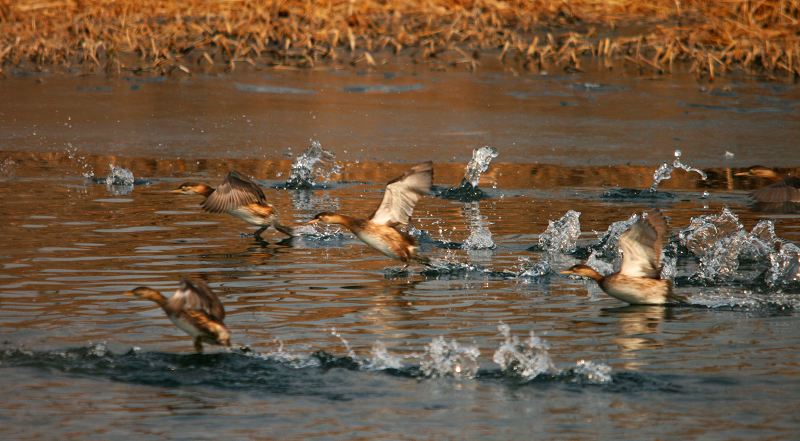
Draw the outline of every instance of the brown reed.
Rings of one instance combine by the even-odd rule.
[[[678,65],[685,65],[700,78],[711,79],[728,72],[742,72],[772,78],[800,79],[800,0],[505,0],[302,0],[196,0],[174,1],[139,0],[0,0],[0,71],[11,69],[33,70],[56,69],[79,72],[102,70],[112,73],[190,74],[197,71],[234,70],[240,67],[310,68],[320,65],[362,65],[369,68],[400,58],[442,69],[463,67],[473,70],[494,57],[505,64],[534,71],[557,68],[579,72],[588,60],[597,60],[609,69],[623,62],[646,72],[669,73]]]

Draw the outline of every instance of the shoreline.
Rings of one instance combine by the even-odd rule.
[[[735,73],[782,81],[797,81],[800,76],[800,35],[796,31],[800,17],[798,5],[787,0],[766,0],[752,9],[748,3],[706,2],[694,0],[616,3],[579,0],[570,3],[558,2],[407,1],[388,4],[350,1],[286,2],[190,1],[179,3],[90,0],[78,3],[70,0],[16,2],[0,1],[0,27],[7,29],[0,41],[0,73],[29,72],[104,73],[108,75],[185,75],[253,69],[306,69],[318,67],[376,69],[384,65],[409,63],[435,70],[479,70],[496,62],[515,71],[551,71],[582,72],[587,64],[598,63],[604,67],[634,69],[643,75],[664,74],[686,69],[699,80],[712,81],[719,76]]]

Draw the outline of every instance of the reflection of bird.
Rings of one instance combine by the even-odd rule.
[[[755,166],[746,171],[737,173],[734,176],[745,176],[763,178],[772,182],[771,184],[752,192],[751,195],[754,200],[759,203],[770,204],[793,203],[800,203],[800,178],[792,176],[782,177],[773,170],[762,166]]]
[[[407,225],[415,205],[421,196],[429,192],[432,184],[432,161],[414,166],[403,175],[389,182],[386,187],[383,198],[379,206],[369,219],[363,219],[330,212],[318,213],[310,223],[318,222],[343,225],[365,243],[388,256],[403,261],[408,267],[409,261],[416,261],[427,265],[430,261],[425,257],[417,254],[417,244],[413,237],[400,230],[400,226]]]
[[[257,184],[231,170],[220,185],[215,189],[203,183],[196,183],[188,182],[181,185],[174,193],[189,194],[201,194],[206,198],[202,205],[203,210],[212,213],[226,213],[239,218],[252,225],[261,226],[254,234],[255,237],[261,239],[260,234],[270,226],[289,236],[293,235],[291,228],[281,225],[274,207],[266,202],[266,198],[262,190]]]
[[[230,346],[230,333],[223,322],[225,315],[224,307],[218,298],[204,282],[193,282],[187,279],[182,279],[179,289],[168,300],[159,291],[146,287],[139,287],[124,294],[131,295],[157,303],[165,312],[170,320],[179,328],[194,338],[194,347],[199,354],[203,351],[202,342],[219,345]]]
[[[622,264],[619,271],[604,277],[592,268],[584,264],[576,265],[560,273],[589,277],[596,281],[605,292],[611,296],[631,304],[653,304],[686,303],[688,299],[672,292],[672,283],[668,280],[660,279],[661,266],[660,262],[662,241],[666,231],[666,223],[659,211],[652,211],[631,226],[620,238],[619,243],[622,250]]]

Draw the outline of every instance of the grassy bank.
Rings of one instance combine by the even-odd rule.
[[[610,68],[627,64],[646,73],[668,73],[677,68],[688,68],[700,78],[711,79],[727,72],[742,72],[777,79],[800,78],[800,0],[629,0],[508,0],[411,0],[391,1],[293,0],[277,1],[197,0],[175,1],[133,0],[0,0],[0,70],[63,70],[75,72],[97,71],[172,74],[268,67],[307,68],[318,66],[376,66],[400,60],[426,64],[438,69],[476,69],[495,59],[515,69],[580,71],[591,60]]]

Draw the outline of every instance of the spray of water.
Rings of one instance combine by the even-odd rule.
[[[467,165],[464,181],[470,183],[473,187],[477,188],[482,174],[487,170],[492,160],[499,155],[497,149],[487,146],[486,146],[473,150],[473,157]]]
[[[653,182],[649,190],[651,192],[656,192],[660,183],[671,178],[672,171],[676,169],[681,169],[690,172],[694,172],[699,174],[702,180],[707,180],[707,175],[702,170],[692,167],[684,163],[680,160],[682,154],[681,150],[675,150],[674,154],[675,158],[672,165],[665,163],[661,165],[658,169],[656,169],[653,175]]]
[[[321,178],[323,184],[329,181],[332,175],[340,172],[341,166],[335,163],[335,157],[334,153],[323,149],[319,141],[312,141],[310,146],[300,155],[294,161],[291,168],[291,173],[284,186],[290,189],[309,189],[314,188],[316,179]]]
[[[559,219],[548,222],[548,226],[545,232],[540,235],[539,240],[539,246],[549,254],[564,253],[569,253],[575,251],[580,233],[580,212],[570,210]]]
[[[466,167],[466,173],[459,186],[446,189],[439,194],[439,196],[448,199],[460,200],[465,202],[478,200],[486,197],[486,194],[478,188],[481,175],[487,170],[492,160],[499,155],[496,148],[486,146],[473,150],[472,158]]]
[[[480,207],[478,202],[473,202],[464,204],[464,216],[468,223],[470,234],[462,245],[462,249],[473,250],[483,250],[494,249],[496,246],[492,238],[492,234],[488,227],[487,218],[481,214]]]
[[[504,340],[494,353],[493,360],[505,372],[510,373],[525,380],[530,380],[542,374],[553,374],[557,371],[548,352],[548,345],[531,331],[526,341],[520,342],[518,337],[512,335],[509,325],[500,322],[497,328]]]

